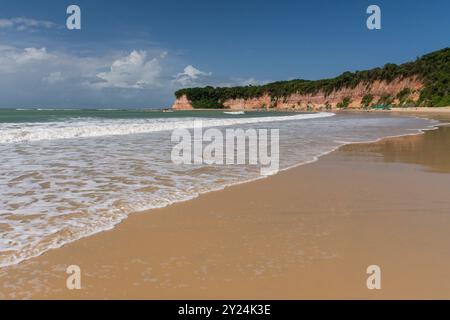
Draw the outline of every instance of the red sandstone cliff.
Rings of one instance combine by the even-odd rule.
[[[384,81],[376,81],[370,84],[361,83],[354,88],[343,88],[326,95],[322,92],[311,95],[293,94],[273,101],[268,94],[258,98],[246,99],[230,99],[223,102],[225,108],[245,110],[267,108],[287,109],[308,110],[320,110],[325,109],[328,104],[332,109],[336,109],[338,103],[342,102],[344,98],[348,97],[351,101],[349,108],[361,108],[361,101],[366,94],[370,94],[374,97],[373,101],[377,101],[382,95],[389,95],[394,97],[402,90],[406,88],[412,89],[413,93],[409,98],[415,101],[419,98],[420,91],[423,87],[423,83],[415,78],[405,78],[401,79],[397,79],[388,83]],[[191,103],[186,96],[183,96],[176,100],[172,108],[178,110],[186,110],[193,109]]]
[[[183,95],[181,98],[177,99],[176,100],[172,106],[172,109],[179,110],[188,110],[193,109],[191,102],[190,102],[186,96],[187,95]]]

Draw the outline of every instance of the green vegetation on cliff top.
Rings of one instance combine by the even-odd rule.
[[[420,93],[420,98],[415,105],[420,106],[437,107],[450,105],[450,47],[424,55],[413,62],[404,63],[400,65],[392,64],[387,64],[382,68],[376,68],[364,71],[346,72],[334,78],[312,81],[299,79],[295,80],[274,82],[259,86],[221,87],[187,88],[179,90],[174,94],[179,98],[184,95],[191,101],[194,108],[223,108],[223,102],[229,99],[236,99],[240,98],[247,99],[260,97],[267,94],[271,97],[273,101],[295,93],[304,94],[315,94],[322,91],[327,95],[342,88],[355,88],[358,84],[363,83],[369,88],[371,83],[377,80],[391,82],[396,79],[416,77],[425,84]],[[408,94],[403,91],[399,98],[406,99]]]

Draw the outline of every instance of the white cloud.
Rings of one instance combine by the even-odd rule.
[[[16,17],[9,19],[0,19],[0,28],[4,28],[15,29],[19,31],[33,30],[40,29],[49,29],[54,28],[58,25],[50,21],[33,19],[22,17]]]
[[[20,52],[14,56],[15,61],[18,63],[26,63],[32,61],[46,60],[52,57],[52,55],[48,54],[46,48],[26,48],[21,52]]]
[[[133,50],[128,56],[117,59],[112,64],[109,71],[98,73],[97,77],[103,81],[95,83],[92,85],[99,88],[117,88],[142,89],[161,86],[161,81],[160,77],[162,70],[160,59],[164,59],[168,53],[164,52],[157,58],[148,59],[146,51],[139,51]]]
[[[66,52],[48,50],[44,48],[20,48],[0,43],[0,73],[4,75],[0,80],[0,107],[34,107],[38,106],[55,107],[113,107],[136,106],[148,107],[155,106],[168,106],[173,98],[174,89],[171,84],[172,75],[178,62],[163,51],[158,49],[149,49],[145,51],[132,50],[131,54],[119,56],[108,53],[99,56],[70,54]]]
[[[11,73],[32,72],[34,67],[39,68],[46,65],[45,62],[57,61],[57,57],[47,52],[46,48],[36,48],[32,47],[28,48],[20,49],[10,46],[4,45],[0,45],[0,71],[7,73]]]
[[[58,71],[56,72],[52,72],[43,78],[43,81],[48,83],[50,84],[54,84],[59,83],[65,80],[65,78],[62,74],[62,73]]]
[[[14,24],[12,20],[6,19],[0,19],[0,28],[8,28],[14,26]]]
[[[189,65],[179,72],[186,64],[177,57],[157,48],[142,50],[134,50],[127,54],[107,54],[99,56],[81,56],[64,52],[32,47],[20,48],[0,43],[0,73],[4,75],[0,80],[0,107],[33,107],[41,105],[48,107],[81,107],[169,106],[173,99],[173,92],[181,87],[192,86],[225,86],[254,84],[259,83],[254,79],[220,78]]]
[[[196,68],[191,65],[187,65],[189,66],[185,67],[183,72],[176,75],[174,80],[172,81],[176,84],[178,84],[182,86],[188,86],[195,85],[199,83],[199,80],[203,80],[205,77],[209,77],[213,74],[210,72],[203,72]]]

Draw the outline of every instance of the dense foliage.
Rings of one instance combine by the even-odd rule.
[[[390,82],[396,79],[417,76],[425,85],[421,92],[419,101],[416,103],[421,106],[443,106],[450,105],[450,47],[422,56],[415,61],[399,65],[393,64],[387,64],[382,68],[376,68],[364,71],[346,72],[335,78],[312,81],[299,79],[288,81],[281,81],[259,86],[221,87],[187,88],[179,90],[175,93],[177,99],[185,94],[192,103],[194,108],[223,108],[223,102],[228,99],[242,98],[247,99],[260,97],[267,93],[274,100],[288,96],[295,93],[304,94],[314,94],[321,91],[328,95],[335,90],[343,88],[355,88],[359,83],[369,84],[377,80]],[[409,92],[404,91],[399,97],[405,104],[408,100]],[[389,101],[388,97],[384,97],[381,102]],[[346,102],[341,106],[345,107]]]
[[[374,96],[371,94],[366,94],[362,99],[361,103],[364,108],[368,108],[373,101],[374,100]]]
[[[340,109],[347,109],[351,102],[351,101],[350,97],[345,97],[342,101],[337,104],[337,108]]]

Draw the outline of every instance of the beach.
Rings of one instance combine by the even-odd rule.
[[[404,113],[409,114],[413,113],[420,114],[433,114],[437,115],[442,114],[446,114],[450,113],[450,107],[430,108],[431,107],[413,108],[402,108],[396,107],[391,109],[393,112],[400,113]]]
[[[38,257],[0,269],[0,299],[417,299],[450,299],[450,282],[447,276],[450,265],[450,200],[448,196],[450,185],[450,127],[443,126],[423,134],[389,138],[373,143],[348,144],[314,162],[286,170],[270,177],[203,194],[192,200],[176,203],[166,207],[130,215],[113,229],[69,243],[58,249],[48,251]],[[77,264],[81,269],[82,290],[67,290],[66,285],[66,267]],[[382,290],[368,290],[366,268],[371,265],[379,265],[382,272]],[[443,121],[450,118],[445,114],[437,117]]]

